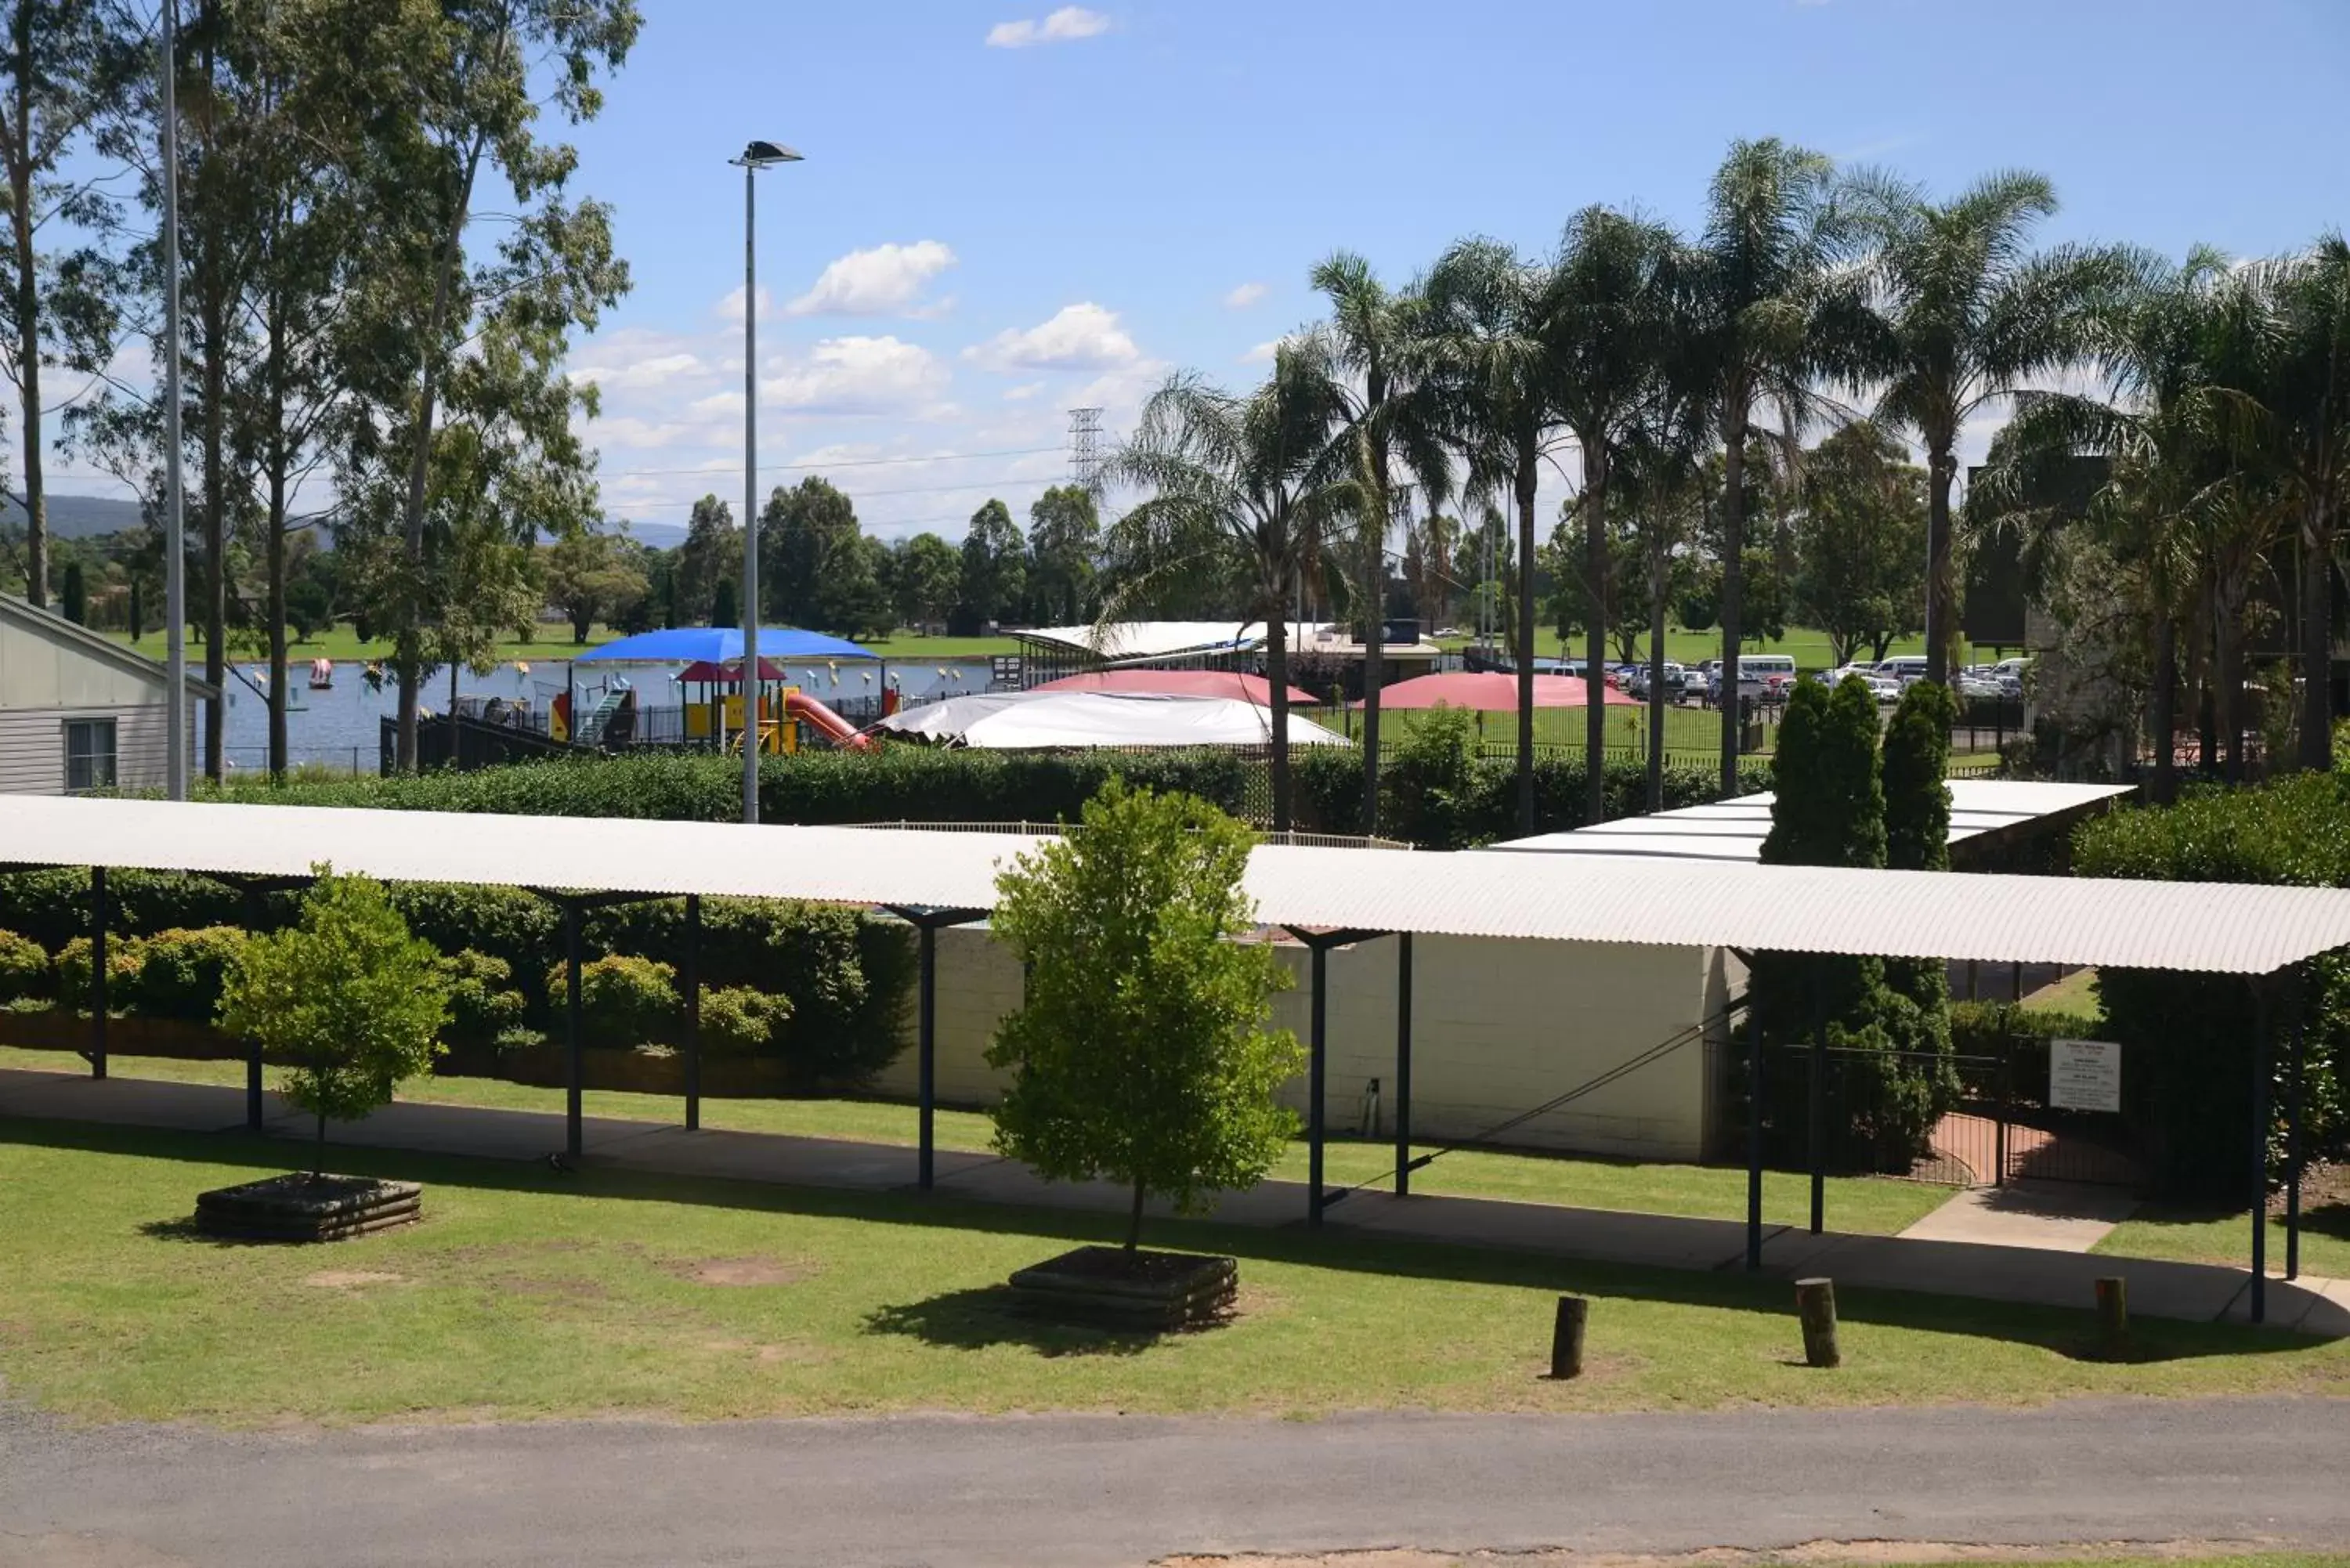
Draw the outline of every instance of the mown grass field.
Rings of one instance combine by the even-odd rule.
[[[1699,1217],[1738,1218],[1744,1214],[1744,1174],[1733,1169],[1463,1150],[1444,1156],[1412,1176],[1415,1191]],[[703,1102],[702,1126],[712,1129],[841,1139],[911,1147],[917,1140],[917,1113],[912,1106],[868,1099],[708,1099]],[[1828,1182],[1828,1210],[1834,1228],[1854,1233],[1893,1234],[1940,1205],[1950,1194],[1947,1189],[1887,1179],[1836,1178]],[[433,1077],[411,1081],[399,1091],[400,1100],[560,1114],[565,1101],[561,1090],[481,1078]],[[243,1086],[244,1068],[239,1063],[112,1056],[109,1072],[117,1077]],[[1332,1186],[1389,1185],[1393,1145],[1338,1141],[1326,1147],[1326,1179]],[[583,1096],[587,1116],[672,1126],[682,1120],[681,1102],[674,1097],[593,1090]],[[937,1113],[935,1139],[942,1149],[983,1152],[990,1147],[993,1123],[984,1113],[943,1108]],[[1808,1216],[1808,1185],[1800,1175],[1773,1172],[1765,1177],[1765,1215],[1773,1223],[1802,1223]],[[81,1065],[68,1054],[0,1046],[0,1067],[67,1072]],[[1307,1174],[1307,1150],[1298,1142],[1272,1174],[1302,1182]]]
[[[701,1418],[909,1410],[1226,1411],[1296,1415],[1363,1408],[1572,1411],[1770,1404],[2030,1403],[2069,1395],[2350,1394],[2350,1345],[2221,1324],[2141,1323],[2142,1360],[2114,1366],[2085,1358],[2092,1330],[2084,1314],[1856,1290],[1842,1293],[1844,1368],[1806,1369],[1785,1282],[1566,1263],[1496,1252],[1181,1221],[1154,1225],[1151,1242],[1239,1255],[1243,1293],[1232,1322],[1203,1332],[1156,1338],[1045,1325],[1010,1310],[1001,1285],[1011,1272],[1078,1242],[1110,1239],[1116,1220],[894,1195],[862,1195],[345,1149],[338,1168],[425,1181],[427,1219],[416,1227],[326,1248],[215,1244],[186,1224],[197,1191],[286,1168],[288,1146],[237,1134],[180,1135],[47,1122],[0,1121],[0,1373],[9,1397],[76,1419],[187,1419],[223,1424],[507,1419],[629,1415]],[[1544,1377],[1553,1301],[1565,1291],[1591,1299],[1586,1377],[1558,1384]]]

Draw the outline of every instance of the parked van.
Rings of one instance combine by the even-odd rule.
[[[1926,676],[1929,662],[1926,655],[1897,656],[1881,660],[1876,667],[1878,673],[1898,681],[1904,688]]]
[[[1793,657],[1782,654],[1741,653],[1738,663],[1740,696],[1760,700],[1765,696],[1773,677],[1785,677],[1783,684],[1791,684],[1796,673]],[[1720,666],[1716,664],[1707,676],[1708,698],[1718,704],[1721,700]]]

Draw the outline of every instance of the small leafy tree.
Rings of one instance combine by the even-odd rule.
[[[437,951],[412,935],[378,881],[335,875],[322,864],[294,927],[248,940],[228,979],[221,1002],[220,1025],[286,1058],[292,1066],[283,1091],[289,1101],[317,1118],[317,1153],[312,1174],[322,1175],[327,1121],[356,1119],[390,1102],[399,1083],[430,1068],[450,1011],[449,981]]]
[[[1274,1091],[1301,1068],[1302,1052],[1289,1032],[1267,1029],[1271,996],[1286,980],[1269,944],[1243,940],[1254,928],[1253,904],[1242,888],[1252,836],[1226,814],[1193,796],[1130,790],[1115,778],[1085,807],[1082,826],[1019,861],[1001,877],[994,929],[1028,967],[1024,1004],[1002,1023],[986,1060],[1014,1075],[995,1112],[995,1147],[1053,1179],[1107,1179],[1132,1189],[1126,1251],[1135,1254],[1146,1197],[1168,1196],[1180,1213],[1198,1212],[1210,1194],[1253,1187],[1279,1157],[1296,1127],[1295,1114],[1274,1103]]]

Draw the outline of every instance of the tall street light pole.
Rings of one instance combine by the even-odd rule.
[[[758,714],[759,670],[758,629],[759,615],[756,428],[757,415],[755,223],[755,173],[763,168],[803,160],[799,153],[772,141],[753,140],[733,163],[743,169],[745,180],[744,382],[745,386],[745,497],[743,530],[742,690],[744,693],[743,727],[743,820],[755,826],[759,819],[759,759],[762,733]]]
[[[178,222],[178,132],[175,104],[176,0],[165,0],[159,21],[163,271],[166,353],[163,402],[166,480],[165,523],[167,715],[167,794],[172,800],[186,800],[190,789],[189,719],[186,695],[183,512],[182,475],[180,276]]]

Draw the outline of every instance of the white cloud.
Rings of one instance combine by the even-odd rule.
[[[761,397],[779,408],[804,413],[868,414],[911,411],[936,399],[947,387],[951,374],[929,350],[890,336],[851,336],[824,340],[813,345],[803,360],[760,382]]]
[[[645,389],[660,386],[683,377],[696,375],[706,368],[699,357],[690,352],[677,351],[631,360],[622,359],[613,363],[582,367],[569,372],[577,379],[594,382],[604,390]]]
[[[954,253],[941,242],[925,239],[907,245],[892,243],[851,252],[829,263],[809,291],[792,301],[786,309],[790,315],[831,314],[863,315],[940,313],[948,302],[927,305],[920,299],[926,283],[957,262]]]
[[[1291,341],[1291,335],[1284,335],[1280,337],[1261,342],[1252,347],[1240,357],[1239,362],[1245,364],[1270,364],[1281,348]]]
[[[1084,302],[1064,307],[1048,320],[1024,331],[1007,329],[986,342],[965,349],[965,357],[987,369],[1001,370],[1100,370],[1133,363],[1140,354],[1131,337],[1119,326],[1118,314],[1091,302]]]
[[[1265,297],[1269,290],[1268,286],[1256,280],[1241,283],[1223,296],[1222,304],[1229,309],[1243,309],[1254,305]]]
[[[716,306],[716,313],[723,319],[739,326],[743,320],[743,289],[738,286],[723,296]],[[775,312],[771,292],[764,286],[760,286],[757,297],[758,318],[764,321],[771,318]]]
[[[1108,30],[1111,21],[1106,15],[1075,5],[1062,6],[1041,20],[1023,19],[995,24],[984,39],[989,47],[1019,48],[1038,45],[1079,40],[1097,36]]]
[[[1031,381],[1006,389],[1002,395],[1005,401],[1022,401],[1034,398],[1045,390],[1046,384],[1042,381]]]

